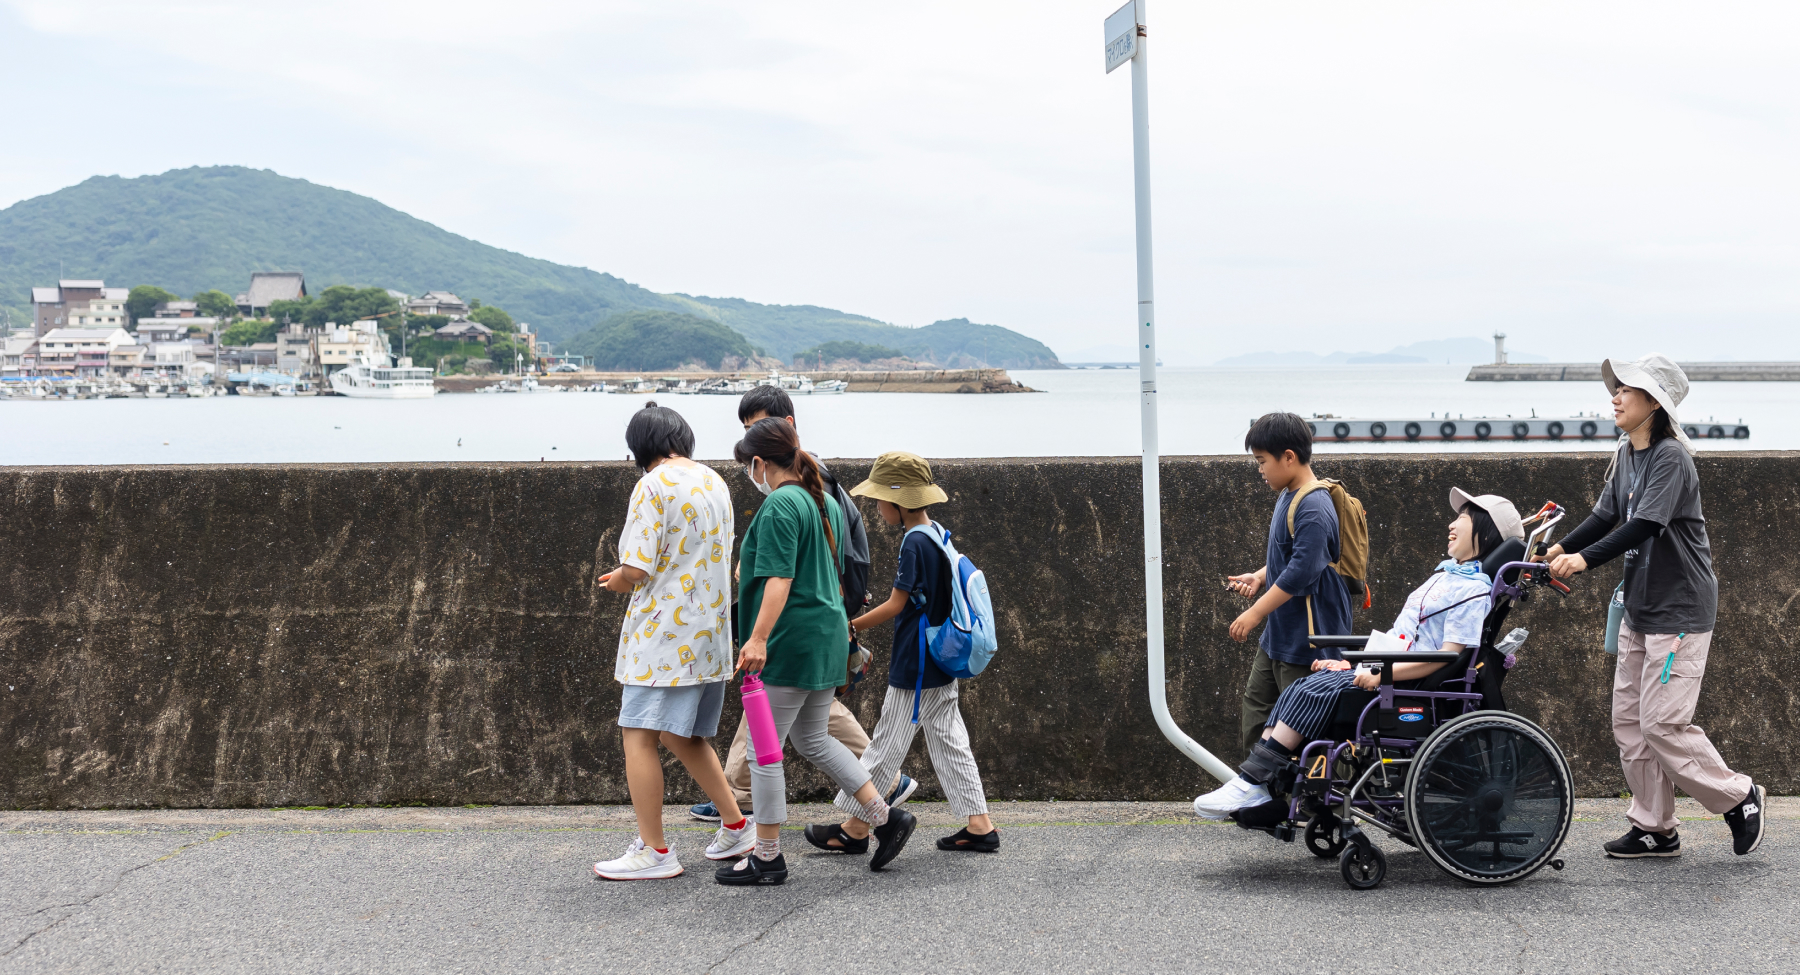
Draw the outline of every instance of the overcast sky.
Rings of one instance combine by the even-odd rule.
[[[826,305],[913,326],[960,315],[1033,334],[1062,353],[1131,340],[1134,294],[1129,71],[1103,75],[1101,22],[1116,2],[715,2],[282,0],[0,0],[0,79],[10,123],[0,146],[0,207],[104,173],[132,176],[199,164],[248,164],[367,195],[457,233],[526,254],[609,272],[654,290]],[[1165,361],[1189,365],[1256,350],[1376,350],[1423,339],[1508,332],[1512,348],[1563,359],[1660,350],[1685,358],[1800,358],[1800,4],[1789,2],[1216,2],[1153,0],[1148,12],[1159,318]]]

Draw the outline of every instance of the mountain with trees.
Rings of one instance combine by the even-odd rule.
[[[677,312],[642,310],[618,314],[565,343],[566,351],[591,357],[596,370],[657,371],[693,365],[709,369],[735,369],[749,360],[755,352],[743,335],[711,319]]]
[[[440,288],[505,309],[547,339],[561,343],[625,312],[647,310],[683,313],[722,324],[767,354],[786,361],[802,349],[837,340],[883,345],[941,366],[987,364],[1017,368],[1061,366],[1047,346],[1009,329],[954,319],[912,329],[841,311],[807,305],[766,305],[739,299],[656,293],[604,273],[529,257],[462,237],[364,196],[263,170],[224,166],[189,168],[136,178],[101,176],[0,210],[0,304],[18,321],[29,320],[29,288],[64,278],[102,278],[115,287],[149,286],[179,295],[241,292],[255,270],[301,270],[314,296],[336,285],[397,290],[413,295]]]

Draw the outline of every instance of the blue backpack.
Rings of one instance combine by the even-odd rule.
[[[951,612],[942,625],[930,626],[925,597],[918,593],[911,594],[911,600],[920,607],[919,642],[920,667],[911,722],[918,724],[924,664],[928,654],[941,670],[953,678],[965,679],[980,675],[998,649],[992,604],[984,574],[966,557],[960,555],[950,542],[951,532],[934,522],[930,525],[910,528],[906,534],[921,533],[934,542],[946,557],[953,571]]]

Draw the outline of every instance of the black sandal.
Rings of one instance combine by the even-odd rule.
[[[869,837],[858,839],[849,835],[840,824],[811,824],[805,827],[803,834],[809,843],[818,848],[828,852],[861,855],[867,854],[869,847]],[[834,846],[829,844],[834,838],[842,845]]]
[[[986,834],[971,834],[966,827],[951,836],[942,838],[936,842],[939,850],[990,853],[997,852],[1000,846],[999,829],[995,829]]]
[[[752,853],[733,864],[721,867],[715,873],[715,881],[721,885],[742,886],[783,885],[788,877],[788,871],[784,856],[778,854],[773,860],[763,861]]]

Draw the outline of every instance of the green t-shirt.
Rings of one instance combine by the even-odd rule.
[[[838,687],[845,682],[848,651],[848,625],[838,579],[841,556],[834,560],[812,495],[795,483],[776,489],[763,503],[741,539],[739,561],[739,609],[736,627],[740,646],[751,637],[760,610],[765,580],[772,577],[793,579],[790,595],[768,639],[768,658],[760,678],[766,684],[816,690]],[[825,501],[834,537],[841,542],[846,536],[845,518],[835,500],[827,494]]]

